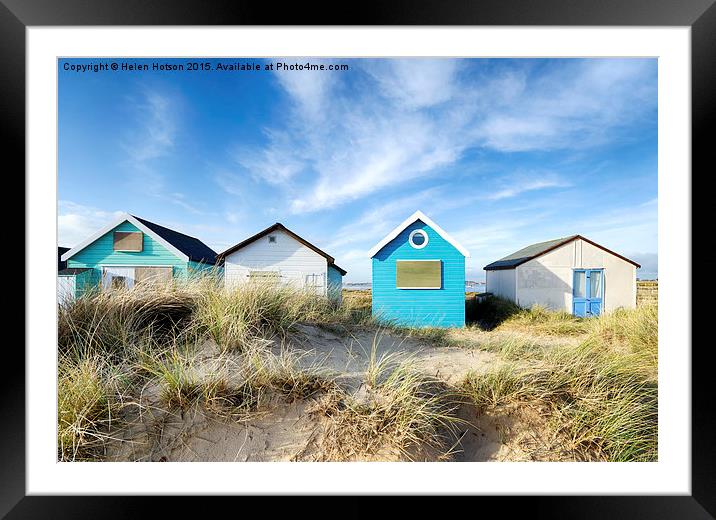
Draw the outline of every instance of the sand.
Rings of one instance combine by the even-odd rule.
[[[318,397],[291,401],[279,395],[268,397],[254,414],[240,421],[215,414],[196,406],[186,410],[173,409],[169,412],[161,401],[159,387],[146,387],[136,406],[127,406],[118,424],[125,425],[113,434],[117,440],[108,444],[106,461],[226,461],[230,462],[323,460],[319,441],[323,419],[310,411]],[[470,372],[486,372],[500,360],[496,354],[478,349],[438,346],[416,337],[402,337],[392,333],[361,327],[344,333],[304,324],[295,326],[291,338],[269,342],[272,349],[287,349],[298,356],[299,363],[306,367],[322,365],[346,392],[357,394],[364,390],[363,383],[374,341],[378,357],[399,351],[401,359],[411,359],[420,370],[450,385],[456,385]],[[429,448],[415,447],[412,454],[387,451],[360,460],[443,460],[464,461],[553,460],[559,458],[556,441],[537,437],[535,432],[544,430],[545,414],[531,409],[505,409],[486,414],[480,413],[472,405],[462,404],[457,415],[466,422],[452,437],[453,449],[449,457]],[[217,360],[217,351],[208,344],[198,358],[197,371],[209,373],[228,360]]]
[[[467,349],[456,347],[436,347],[428,341],[413,337],[403,337],[383,331],[371,329],[357,329],[344,336],[310,325],[297,325],[295,329],[295,334],[290,344],[292,349],[302,355],[302,362],[309,366],[313,364],[320,364],[336,373],[341,381],[348,387],[356,388],[360,384],[369,365],[372,346],[376,344],[376,358],[398,351],[403,359],[413,359],[421,370],[450,384],[455,384],[471,371],[479,373],[487,371],[497,361],[496,354],[475,349]]]

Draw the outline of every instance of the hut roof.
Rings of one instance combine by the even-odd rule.
[[[369,257],[372,258],[386,245],[393,240],[406,228],[416,221],[419,220],[431,227],[437,233],[444,239],[458,250],[463,256],[467,257],[471,256],[468,250],[461,245],[431,219],[421,211],[416,211],[393,230],[369,251]]]
[[[632,264],[639,268],[639,264],[600,245],[580,235],[572,235],[570,236],[532,244],[485,266],[484,271],[512,269],[528,261],[538,257],[561,246],[577,239],[581,239],[599,248]]]

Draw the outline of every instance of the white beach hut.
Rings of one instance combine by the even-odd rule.
[[[232,287],[253,279],[274,280],[338,300],[341,298],[342,278],[347,272],[335,264],[334,258],[281,224],[276,223],[219,254],[216,261],[224,263],[224,279],[226,287]]]
[[[578,316],[593,316],[619,308],[634,308],[636,304],[636,270],[639,264],[580,235],[566,237],[530,245],[484,267],[486,274],[486,292],[511,300],[523,307],[541,305],[552,310],[562,310]]]

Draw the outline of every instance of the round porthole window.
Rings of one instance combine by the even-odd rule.
[[[428,243],[428,236],[426,232],[420,229],[411,232],[409,236],[409,242],[412,247],[418,249],[424,248]]]

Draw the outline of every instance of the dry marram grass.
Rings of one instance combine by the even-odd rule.
[[[163,284],[139,284],[131,290],[96,291],[59,308],[58,423],[58,459],[63,460],[103,460],[107,443],[120,437],[130,410],[143,410],[150,406],[181,413],[192,409],[237,424],[261,415],[270,416],[273,402],[307,402],[317,425],[311,446],[301,456],[313,460],[450,460],[455,433],[462,420],[456,410],[468,399],[487,415],[521,403],[547,412],[549,426],[581,460],[656,460],[657,361],[657,309],[646,306],[633,311],[617,311],[598,319],[584,320],[538,308],[516,309],[498,299],[475,309],[483,321],[458,333],[441,329],[408,329],[388,326],[381,330],[437,348],[485,349],[498,357],[494,370],[469,375],[457,389],[421,369],[412,356],[392,352],[379,354],[380,332],[375,334],[363,380],[357,391],[341,383],[341,375],[307,359],[292,347],[291,336],[296,324],[313,324],[349,336],[352,327],[376,330],[370,311],[370,292],[344,292],[342,304],[282,285],[250,284],[226,291],[210,276]],[[158,398],[148,403],[147,394]]]

